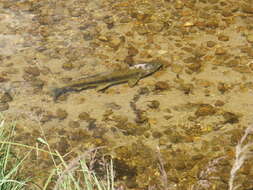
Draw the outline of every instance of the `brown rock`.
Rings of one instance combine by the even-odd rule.
[[[5,103],[10,102],[13,100],[12,96],[7,92],[5,92],[2,96],[0,100],[1,103]]]
[[[87,112],[84,112],[80,113],[78,117],[79,117],[80,121],[81,120],[89,121],[91,119],[89,114]]]
[[[250,73],[251,71],[249,67],[245,65],[246,66],[238,66],[233,68],[233,70],[234,70],[241,73]]]
[[[172,64],[171,67],[172,72],[177,73],[175,74],[180,74],[182,72],[183,68],[183,66],[181,65],[176,64]]]
[[[217,20],[212,20],[206,23],[206,27],[208,27],[212,29],[214,29],[218,27],[219,25],[219,21]]]
[[[252,72],[253,70],[253,62],[249,64],[249,68],[250,68]]]
[[[215,106],[220,107],[224,105],[226,103],[222,102],[224,101],[218,100],[215,102]]]
[[[67,62],[62,64],[62,68],[65,70],[69,70],[73,69],[73,64],[71,62]]]
[[[215,46],[216,44],[216,42],[212,41],[207,41],[207,47],[211,48]]]
[[[193,72],[199,72],[201,68],[201,63],[199,62],[195,62],[191,64],[186,67],[191,70]]]
[[[232,124],[240,122],[239,121],[239,116],[231,112],[225,112],[224,111],[223,116],[225,120],[224,123],[228,123]]]
[[[226,49],[225,49],[222,47],[218,47],[215,52],[216,55],[222,55],[226,54]]]
[[[128,55],[130,56],[134,56],[138,54],[139,53],[138,49],[137,49],[133,46],[129,46],[128,49]]]
[[[7,103],[0,103],[0,111],[4,111],[9,109],[9,104]]]
[[[103,42],[108,42],[109,40],[109,38],[105,36],[99,36],[99,38],[98,39]]]
[[[189,57],[183,60],[185,64],[186,63],[192,63],[196,62],[196,58],[194,57]]]
[[[87,41],[93,40],[94,36],[91,32],[87,31],[88,32],[84,32],[83,34],[83,38],[86,42]]]
[[[46,111],[45,115],[44,113],[40,121],[43,123],[47,122],[53,119],[54,117],[53,113],[49,111]]]
[[[157,33],[161,31],[162,31],[162,30],[164,26],[165,25],[161,22],[155,22],[151,23],[148,23],[147,26],[151,33],[152,32]]]
[[[169,88],[169,84],[167,82],[163,81],[158,81],[155,85],[155,90],[160,90],[161,91],[170,89]]]
[[[253,43],[253,33],[248,35],[247,36],[246,38],[249,43]]]
[[[68,113],[64,110],[60,108],[58,108],[56,112],[56,117],[60,119],[60,120],[64,120],[68,115]]]
[[[121,108],[121,106],[113,102],[109,103],[107,103],[104,105],[108,108],[109,108],[113,110],[120,110]]]
[[[221,12],[222,16],[227,17],[229,17],[233,15],[231,11],[232,10],[224,10],[223,12],[222,10],[222,14]]]
[[[253,6],[249,4],[246,4],[242,6],[242,12],[249,14],[253,14]]]
[[[49,67],[43,66],[45,67],[42,67],[40,72],[44,75],[49,75],[47,74],[51,73],[51,71]]]
[[[7,80],[5,78],[0,76],[0,82],[5,82]]]
[[[158,109],[160,105],[160,102],[156,100],[152,100],[154,101],[150,101],[150,104],[148,104],[148,107],[152,109]]]
[[[121,39],[116,37],[114,37],[108,42],[108,46],[114,49],[115,51],[119,49],[117,48],[119,48],[121,43]]]
[[[208,0],[209,3],[214,4],[218,3],[219,0]]]
[[[40,74],[40,69],[39,71],[38,67],[34,66],[35,67],[27,67],[23,70],[30,75],[34,76],[35,77],[39,76]]]
[[[73,120],[69,121],[69,124],[68,124],[70,128],[76,128],[80,127],[80,123],[77,121],[71,121]]]
[[[38,78],[33,78],[35,79],[31,81],[31,85],[36,88],[42,89],[42,87],[43,87],[45,82],[42,80]]]
[[[219,35],[218,38],[219,41],[229,41],[229,37],[225,35]]]
[[[220,82],[219,82],[217,86],[217,88],[222,94],[229,90],[230,88],[231,87],[227,84]]]
[[[202,104],[202,106],[201,104],[195,113],[196,116],[198,117],[203,116],[214,115],[216,111],[216,110],[212,105],[208,104]]]
[[[158,131],[154,131],[152,134],[153,138],[157,138],[155,139],[160,138],[161,138],[163,134],[162,133]]]
[[[182,170],[186,169],[187,165],[186,167],[186,163],[185,160],[181,159],[177,159],[174,163],[173,166],[174,166],[176,170]]]
[[[134,64],[134,60],[132,56],[126,56],[124,60],[124,62],[131,66],[132,65]]]
[[[178,88],[184,92],[184,94],[188,94],[192,93],[193,89],[194,89],[194,85],[190,83],[183,83],[179,85],[181,86]]]

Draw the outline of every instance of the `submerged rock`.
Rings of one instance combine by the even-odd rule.
[[[239,121],[239,116],[231,112],[225,112],[222,114],[225,120],[224,123],[228,123],[232,124],[240,122]]]
[[[0,103],[0,111],[4,111],[9,109],[9,104],[7,103]]]
[[[1,96],[0,101],[1,103],[5,103],[10,102],[13,100],[12,95],[11,97],[10,93],[6,92]]]
[[[202,104],[202,106],[201,104],[195,113],[196,116],[198,117],[203,116],[214,115],[216,112],[216,108],[209,104]]]

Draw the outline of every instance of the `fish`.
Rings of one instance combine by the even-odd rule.
[[[72,81],[68,84],[64,86],[56,88],[53,88],[52,91],[53,99],[56,101],[59,97],[60,96],[65,93],[74,91],[79,92],[86,89],[96,88],[97,91],[102,91],[110,87],[111,86],[124,83],[128,83],[129,87],[133,87],[137,84],[139,80],[152,74],[159,70],[162,66],[162,64],[161,63],[153,62],[149,62],[147,63],[142,63],[133,65],[126,69],[122,69],[109,72],[106,72],[87,77]]]

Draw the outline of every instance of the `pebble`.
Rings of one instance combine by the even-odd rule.
[[[219,41],[229,41],[229,37],[225,35],[219,35],[218,38]]]
[[[233,15],[231,11],[232,10],[224,10],[223,12],[222,10],[222,14],[221,12],[222,16],[227,17],[229,17]]]
[[[13,100],[12,96],[7,92],[5,92],[2,96],[0,100],[1,103],[5,103],[10,102]]]
[[[218,55],[222,55],[226,54],[226,50],[224,48],[220,47],[219,47],[217,48],[216,49],[215,54]]]
[[[156,33],[161,32],[164,26],[165,25],[161,22],[153,22],[155,23],[151,23],[147,24],[147,26],[150,31],[151,32]]]
[[[177,74],[180,74],[183,70],[183,66],[181,65],[176,64],[172,64],[171,67],[171,71]]]
[[[196,58],[194,57],[189,57],[185,59],[182,61],[185,63],[192,63],[196,62]]]
[[[68,126],[71,128],[79,128],[80,127],[80,123],[77,121],[75,121],[71,120],[70,122],[69,120]]]
[[[40,121],[43,123],[47,122],[53,119],[54,117],[53,113],[49,111],[46,111],[45,115],[44,113]]]
[[[222,114],[225,120],[224,123],[228,123],[232,124],[240,122],[239,121],[239,116],[231,112],[225,112]]]
[[[40,74],[40,69],[39,71],[38,67],[34,66],[35,67],[27,67],[23,70],[30,75],[34,76],[35,77],[39,76]]]
[[[215,46],[217,43],[213,41],[207,41],[206,45],[207,43],[207,47],[211,48]]]
[[[38,78],[34,78],[36,79],[31,81],[31,85],[36,88],[42,89],[43,85],[44,87],[45,82],[42,80]]]
[[[67,118],[68,114],[66,111],[60,108],[58,108],[56,112],[56,117],[60,119],[61,120],[65,120],[63,119]]]
[[[9,109],[9,104],[7,103],[0,103],[0,111],[4,111]]]
[[[249,43],[253,43],[253,33],[248,35],[247,36],[246,38]]]
[[[139,53],[138,49],[137,49],[133,46],[129,46],[128,49],[128,55],[130,56],[134,56],[138,54]]]
[[[217,86],[217,88],[222,94],[229,90],[230,88],[231,87],[227,84],[220,82],[219,82]]]
[[[212,105],[208,104],[202,104],[202,106],[201,104],[195,113],[196,116],[198,117],[203,116],[214,115],[216,111],[216,110]]]
[[[108,108],[115,110],[120,110],[121,108],[121,106],[113,102],[109,103],[108,102],[105,106]]]
[[[208,0],[209,3],[214,4],[218,3],[219,0]]]
[[[90,116],[87,112],[83,112],[78,115],[80,116],[78,116],[80,120],[90,121],[88,120],[90,120]]]
[[[47,74],[51,73],[51,71],[49,67],[43,66],[40,71],[42,75],[43,74],[44,75],[49,75]]]
[[[251,71],[249,67],[245,65],[241,65],[241,66],[234,67],[233,70],[234,70],[241,73],[250,73]]]
[[[154,101],[150,101],[150,104],[148,104],[148,107],[152,109],[158,109],[160,105],[160,102],[156,100],[152,100]]]
[[[220,107],[224,105],[225,103],[223,101],[219,100],[217,100],[214,105],[217,107]]]
[[[87,41],[93,40],[94,36],[90,33],[92,32],[86,32],[84,33],[83,34],[83,38],[86,42]]]
[[[152,137],[157,139],[162,137],[163,135],[164,134],[158,131],[154,131],[153,133],[152,131]]]
[[[120,23],[127,23],[131,21],[131,18],[128,16],[124,16],[120,19]]]
[[[5,82],[6,80],[6,78],[0,76],[0,82]]]
[[[142,88],[138,89],[138,94],[141,95],[147,95],[151,92],[150,91],[147,87],[140,87]]]
[[[196,62],[194,63],[193,63],[187,66],[187,68],[194,72],[199,72],[201,68],[201,63],[200,62]]]
[[[253,62],[249,64],[249,68],[250,68],[252,72],[253,70]]]
[[[164,81],[159,81],[155,83],[155,90],[161,90],[159,91],[168,90],[170,88],[168,83]]]
[[[181,86],[178,88],[184,92],[184,94],[188,95],[188,94],[192,93],[193,89],[194,89],[194,85],[190,83],[183,83],[179,85]]]
[[[115,51],[118,50],[119,46],[120,48],[121,43],[121,39],[117,37],[114,37],[108,42],[108,46],[114,49]]]
[[[108,42],[110,40],[105,36],[99,36],[98,39],[103,42]]]
[[[199,153],[194,155],[191,157],[191,160],[196,161],[203,159],[205,156],[203,154]]]
[[[253,14],[253,6],[248,4],[246,4],[242,6],[242,12],[249,14]]]
[[[65,70],[69,70],[73,69],[73,64],[71,62],[67,62],[62,64],[62,68]]]

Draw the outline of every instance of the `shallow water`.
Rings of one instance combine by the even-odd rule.
[[[35,146],[38,137],[46,138],[49,144],[63,155],[71,151],[69,159],[86,150],[99,146],[106,146],[104,151],[114,156],[117,180],[121,181],[127,189],[144,189],[161,186],[161,174],[158,167],[159,157],[156,151],[159,146],[167,177],[168,188],[173,190],[190,189],[232,189],[238,184],[243,185],[237,189],[253,189],[253,170],[251,160],[245,160],[236,172],[231,171],[236,160],[236,146],[240,142],[245,130],[252,122],[253,96],[253,2],[249,0],[238,1],[232,0],[223,1],[215,0],[157,0],[131,0],[113,1],[107,0],[93,1],[89,0],[41,1],[34,0],[18,1],[2,0],[0,4],[0,92],[1,98],[0,109],[10,120],[14,119],[18,120],[15,139],[19,142]],[[50,89],[63,85],[72,80],[108,71],[123,69],[140,62],[158,62],[163,64],[163,69],[140,81],[132,89],[126,84],[116,85],[101,93],[93,89],[62,95],[56,103],[50,93]],[[33,157],[26,163],[30,165],[23,173],[32,176],[35,169],[41,171],[41,176],[46,176],[52,164],[46,154]],[[252,142],[251,131],[242,143],[243,145]]]

